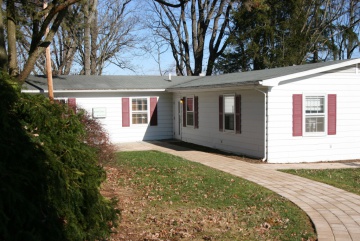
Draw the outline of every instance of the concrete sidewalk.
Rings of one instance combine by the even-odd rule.
[[[204,152],[197,151],[163,142],[159,141],[147,142],[126,143],[118,145],[119,151],[152,150],[156,150],[182,157],[188,160],[201,163],[208,166],[254,182],[267,188],[277,193],[293,202],[306,212],[311,219],[315,226],[319,241],[346,240],[360,241],[360,196],[345,191],[331,186],[289,174],[277,171],[274,169],[284,169],[299,168],[303,167],[316,169],[316,167],[323,169],[330,168],[353,168],[360,167],[360,163],[325,163],[303,164],[254,164],[222,156]]]

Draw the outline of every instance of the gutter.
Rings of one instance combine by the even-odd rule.
[[[124,92],[163,92],[166,90],[164,89],[115,89],[117,90],[110,89],[106,89],[104,90],[54,90],[54,93],[105,93]],[[48,90],[28,90],[24,89],[20,92],[27,93],[48,93]]]
[[[267,110],[268,108],[267,103],[268,95],[267,97],[267,92],[265,92],[256,88],[256,86],[254,86],[254,90],[255,90],[263,94],[264,94],[264,158],[262,160],[263,162],[267,161],[268,145],[267,137],[268,132],[267,117]]]

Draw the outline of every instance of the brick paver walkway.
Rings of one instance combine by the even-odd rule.
[[[164,142],[136,142],[138,143],[120,144],[118,150],[157,150],[179,156],[191,161],[198,162],[259,184],[277,193],[293,202],[306,212],[311,219],[315,226],[319,241],[360,241],[360,196],[345,191],[334,187],[304,178],[281,172],[274,170],[286,166],[289,168],[301,168],[301,165],[309,166],[309,164],[296,164],[292,166],[287,164],[280,165],[264,164],[253,164],[226,157],[193,150],[177,146]],[[317,164],[310,164],[313,168],[317,166],[322,169],[327,168],[349,168],[360,167],[360,163],[337,163],[321,163]]]

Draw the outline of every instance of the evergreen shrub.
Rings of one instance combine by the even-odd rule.
[[[0,140],[0,240],[8,241],[25,240],[29,241],[56,240],[100,240],[109,236],[119,217],[119,211],[115,209],[116,201],[105,199],[100,193],[100,185],[105,179],[105,172],[98,162],[99,147],[89,145],[86,140],[90,135],[89,127],[84,126],[85,112],[75,112],[64,105],[53,103],[43,96],[22,94],[11,86],[4,76],[0,76]]]

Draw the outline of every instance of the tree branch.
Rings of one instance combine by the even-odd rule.
[[[177,4],[173,4],[166,2],[168,1],[160,0],[154,0],[154,1],[167,6],[170,7],[172,7],[177,8],[182,6],[188,2],[190,0],[179,0],[179,3]]]

